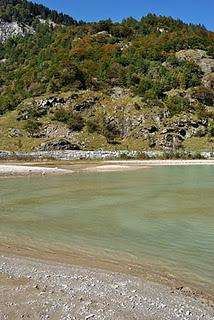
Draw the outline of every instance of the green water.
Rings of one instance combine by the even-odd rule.
[[[89,251],[95,255],[98,253],[110,257],[124,258],[128,261],[141,264],[149,263],[155,271],[160,269],[175,275],[180,278],[210,289],[214,284],[214,166],[189,166],[185,167],[162,167],[126,172],[78,173],[68,176],[42,177],[0,178],[0,241],[20,243],[24,248],[30,244],[38,248],[47,247],[61,249],[69,251],[76,247],[85,250]]]

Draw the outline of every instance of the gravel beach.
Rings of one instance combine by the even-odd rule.
[[[191,297],[186,296],[178,290],[173,290],[163,285],[144,280],[140,278],[109,272],[93,269],[50,263],[46,263],[39,261],[30,259],[5,256],[0,256],[0,319],[7,319],[11,320],[20,319],[61,319],[66,320],[70,319],[83,320],[94,319],[111,320],[109,319],[122,320],[140,319],[147,320],[172,320],[176,319],[189,320],[214,320],[214,310],[210,307]]]
[[[61,174],[72,173],[72,171],[70,170],[55,168],[42,167],[21,165],[14,165],[10,164],[10,165],[1,164],[0,167],[0,175],[8,176],[15,175],[38,175],[57,174]]]

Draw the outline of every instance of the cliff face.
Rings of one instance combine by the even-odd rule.
[[[32,33],[31,34],[35,32],[33,28],[23,23],[13,22],[9,22],[5,21],[2,19],[0,19],[0,42],[3,42],[7,40],[8,38],[13,37],[22,36],[22,37],[30,33]]]

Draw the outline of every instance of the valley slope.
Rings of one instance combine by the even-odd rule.
[[[113,23],[110,19],[94,23],[78,22],[72,18],[26,1],[13,0],[1,2],[0,9],[0,150],[43,150],[48,148],[63,149],[77,148],[84,150],[104,149],[109,150],[129,149],[140,150],[188,150],[195,151],[212,150],[214,145],[214,33],[206,30],[203,26],[188,25],[179,20],[150,14],[138,21],[131,17],[124,20],[120,23]]]

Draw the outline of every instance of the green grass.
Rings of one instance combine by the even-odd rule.
[[[207,137],[193,137],[191,138],[186,140],[183,144],[185,150],[190,151],[213,151],[214,149],[214,139],[210,139]]]

